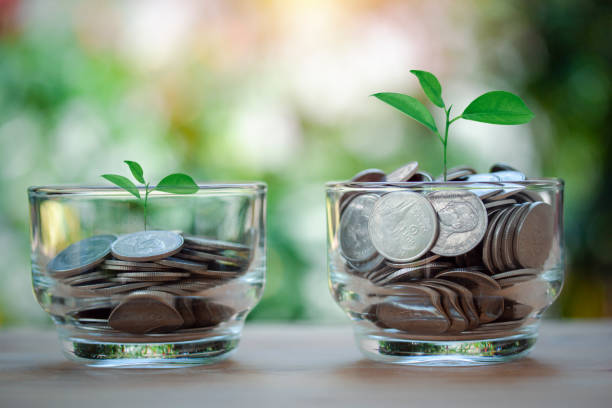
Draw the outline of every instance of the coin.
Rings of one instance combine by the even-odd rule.
[[[204,249],[234,250],[232,251],[249,251],[250,247],[246,245],[241,243],[217,240],[203,237],[187,235],[183,235],[184,241],[186,247],[198,250]]]
[[[411,179],[418,170],[418,162],[411,162],[395,170],[387,175],[387,182],[405,182]]]
[[[462,285],[472,292],[477,310],[479,314],[479,319],[481,323],[486,323],[494,321],[500,316],[503,311],[503,297],[497,295],[502,288],[497,282],[486,275],[478,272],[468,272],[452,270],[441,273],[435,279],[444,279],[452,281]]]
[[[524,181],[526,178],[525,174],[522,173],[518,171],[512,170],[503,170],[501,171],[497,171],[492,173],[497,176],[502,182],[513,181]]]
[[[196,318],[193,312],[192,307],[192,302],[190,298],[185,297],[181,297],[176,299],[176,310],[180,313],[182,317],[184,322],[181,328],[190,328],[194,326],[196,322]]]
[[[228,263],[235,265],[240,265],[246,263],[247,261],[246,259],[238,257],[234,257],[221,255],[205,252],[184,248],[179,252],[174,255],[178,258],[184,258],[190,260],[203,262],[207,262],[214,261]]]
[[[499,182],[500,178],[496,175],[492,173],[476,173],[478,174],[473,174],[467,177],[467,181],[474,182]]]
[[[199,327],[208,327],[217,325],[230,319],[235,312],[232,308],[216,302],[214,302],[200,298],[194,298],[192,301],[192,306],[195,319],[195,325]]]
[[[521,269],[517,270],[514,270],[492,275],[491,278],[498,281],[502,279],[503,279],[520,276],[531,276],[533,277],[537,275],[537,270],[535,269]]]
[[[444,256],[454,256],[468,252],[480,243],[486,231],[488,222],[486,210],[481,200],[475,194],[468,191],[456,190],[452,191],[438,191],[431,193],[426,196],[437,213],[439,221],[439,233],[435,245],[431,248],[431,252]]]
[[[501,254],[504,264],[505,270],[510,270],[517,269],[519,265],[514,254],[513,242],[519,221],[530,207],[524,204],[522,205],[518,205],[516,210],[512,212],[512,214],[507,221],[506,226],[503,232],[503,242],[501,250]]]
[[[503,200],[495,201],[484,204],[484,206],[489,212],[494,209],[505,207],[517,203],[517,201],[513,199],[507,199]]]
[[[511,215],[521,206],[512,206],[504,210],[501,214],[498,221],[495,226],[491,239],[491,260],[494,267],[495,271],[505,271],[505,264],[502,257],[503,235],[507,222]]]
[[[496,273],[492,258],[492,240],[495,228],[500,218],[504,213],[506,209],[503,209],[498,212],[492,214],[490,221],[489,219],[487,230],[483,239],[482,255],[483,263],[491,273]]]
[[[438,282],[425,281],[420,283],[431,288],[440,293],[443,307],[450,322],[450,325],[446,332],[461,332],[467,329],[469,325],[469,320],[462,308],[457,294],[451,289],[443,285],[438,284]]]
[[[182,236],[169,231],[142,231],[121,236],[111,245],[111,251],[114,257],[127,261],[152,261],[162,259],[171,256],[180,251],[185,241]]]
[[[207,272],[208,268],[207,264],[200,263],[182,259],[171,257],[169,257],[164,259],[156,261],[156,264],[185,270],[196,273],[201,272]]]
[[[385,262],[385,258],[380,255],[375,255],[373,259],[363,262],[349,262],[352,267],[357,271],[362,273],[366,273],[377,269]]]
[[[441,256],[436,254],[432,254],[428,256],[419,260],[407,263],[396,263],[388,261],[386,263],[387,265],[392,267],[395,268],[411,268],[416,267],[430,263],[435,261],[441,257]]]
[[[118,294],[146,288],[153,286],[156,283],[152,282],[131,282],[103,288],[97,289],[94,291],[97,295],[102,296],[112,296]]]
[[[403,263],[418,259],[430,250],[436,240],[438,232],[438,223],[437,216],[430,202],[422,195],[409,191],[399,191],[385,194],[375,204],[370,217],[368,229],[371,242],[376,250],[386,258],[394,262]]]
[[[529,209],[518,222],[513,241],[514,253],[519,264],[525,268],[538,268],[542,266],[548,257],[552,246],[553,234],[553,213],[552,206],[543,202],[536,202],[529,205]]]
[[[492,201],[503,200],[507,199],[510,197],[515,195],[526,188],[525,186],[517,184],[507,182],[503,184],[503,190],[492,196],[487,198],[488,201]]]
[[[189,273],[175,272],[127,272],[117,274],[117,279],[126,279],[142,281],[167,281],[176,280],[184,277],[188,277],[191,275]]]
[[[501,163],[496,163],[491,167],[490,172],[509,171],[516,171],[516,169],[511,166],[507,164]]]
[[[478,326],[480,323],[477,310],[474,303],[473,295],[468,289],[461,285],[455,282],[449,280],[441,279],[431,279],[423,282],[434,282],[439,285],[443,285],[448,287],[455,291],[458,295],[463,309],[468,319],[469,326],[468,328],[472,329]]]
[[[466,179],[470,175],[475,174],[478,172],[471,167],[465,166],[458,166],[447,170],[447,174],[446,181],[462,180]],[[444,175],[442,174],[436,178],[436,181],[444,181]]]
[[[382,277],[379,277],[378,280],[373,280],[373,282],[381,286],[397,282],[411,280],[415,280],[423,278],[429,278],[433,271],[441,270],[449,267],[451,265],[447,263],[432,263],[424,265],[410,268],[405,268],[397,270],[391,269],[387,275]]]
[[[181,315],[174,306],[174,296],[163,292],[143,290],[130,293],[119,305],[115,307],[109,317],[109,325],[114,329],[123,332],[138,334],[142,334],[160,331],[164,331],[177,329],[183,325],[184,321]]]
[[[403,296],[390,297],[383,303],[376,304],[376,319],[386,326],[392,328],[409,333],[420,334],[441,334],[448,330],[450,326],[450,322],[443,308],[440,294],[434,290],[425,286],[415,285],[403,285]]]
[[[386,173],[381,170],[377,169],[366,169],[356,174],[351,180],[353,182],[382,182],[386,181]]]
[[[495,196],[503,192],[503,188],[501,188],[499,184],[481,183],[476,183],[472,184],[468,184],[465,186],[470,188],[469,191],[477,195],[481,200],[485,200]]]
[[[340,236],[340,245],[343,256],[349,260],[357,262],[364,262],[376,256],[377,252],[375,248],[372,244],[368,230],[368,224],[374,205],[379,199],[378,195],[372,194],[364,194],[357,197],[352,200],[341,217],[339,230]]]
[[[407,181],[412,182],[431,182],[433,181],[433,177],[428,173],[424,171],[418,171]]]
[[[107,279],[110,276],[102,272],[96,271],[91,272],[73,276],[69,278],[63,279],[63,282],[69,285],[75,286],[87,283],[91,283],[96,282]]]
[[[71,276],[90,269],[101,263],[110,252],[112,243],[116,240],[116,236],[112,235],[100,235],[90,237],[72,244],[61,252],[51,260],[47,266],[47,270],[53,277],[60,278]]]

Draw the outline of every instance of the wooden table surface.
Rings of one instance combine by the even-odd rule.
[[[123,369],[91,368],[66,360],[60,352],[55,332],[50,330],[18,329],[0,331],[0,407],[171,407],[193,406],[212,407],[325,407],[329,406],[374,407],[398,406],[455,407],[612,407],[612,321],[545,322],[535,349],[530,356],[518,361],[499,365],[463,368],[414,367],[381,364],[365,360],[357,350],[349,326],[264,325],[252,324],[246,326],[240,347],[231,359],[216,365],[175,369]]]

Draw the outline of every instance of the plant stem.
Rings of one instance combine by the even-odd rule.
[[[446,116],[445,127],[445,132],[443,142],[443,163],[444,167],[443,170],[444,180],[446,183],[447,179],[447,152],[448,134],[449,128],[451,121],[449,121],[450,113],[450,112],[452,108],[452,104],[447,110],[445,109]]]
[[[147,206],[149,191],[150,193],[149,187],[149,183],[147,183],[145,187],[145,191],[144,208],[144,228],[145,232],[147,228]]]

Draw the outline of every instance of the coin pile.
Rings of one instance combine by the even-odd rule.
[[[384,302],[372,305],[362,314],[378,326],[416,334],[429,335],[468,333],[519,327],[536,308],[537,296],[529,296],[511,288],[520,284],[521,291],[534,290],[544,298],[545,291],[536,279],[550,255],[554,236],[554,209],[536,193],[527,189],[524,174],[506,165],[496,163],[488,173],[479,174],[472,168],[464,166],[450,169],[447,181],[461,181],[456,188],[440,188],[429,174],[418,169],[418,163],[412,162],[388,174],[378,169],[365,170],[357,174],[351,181],[356,183],[371,182],[373,188],[368,191],[351,191],[343,194],[338,201],[340,214],[339,239],[344,268],[348,273],[368,280],[386,293]],[[397,183],[416,181],[431,182],[409,187],[398,184],[396,191],[377,193],[375,186],[383,182],[385,188]],[[531,286],[525,286],[522,282],[532,282]]]
[[[140,334],[157,333],[214,326],[229,319],[236,313],[232,308],[198,296],[198,292],[220,285],[245,273],[250,263],[251,253],[249,246],[238,243],[215,240],[203,237],[184,235],[170,231],[141,231],[117,237],[113,235],[99,235],[90,237],[70,245],[51,260],[46,267],[48,275],[57,280],[56,291],[66,298],[88,299],[87,306],[82,306],[67,311],[66,315],[80,326],[103,328],[125,333]]]

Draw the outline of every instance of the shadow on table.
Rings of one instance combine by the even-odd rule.
[[[433,367],[387,364],[363,359],[334,370],[333,373],[351,380],[361,380],[369,382],[388,382],[398,379],[404,380],[409,379],[427,379],[434,375],[437,382],[446,380],[454,382],[478,383],[479,382],[488,384],[497,383],[509,384],[515,382],[523,382],[530,379],[558,376],[561,372],[556,366],[528,357],[516,361],[491,365],[464,367]]]

